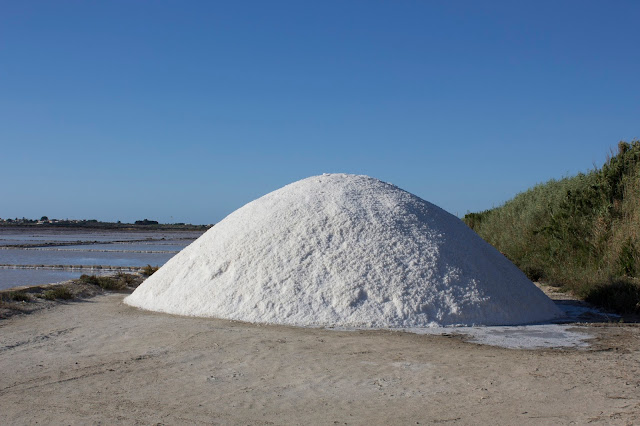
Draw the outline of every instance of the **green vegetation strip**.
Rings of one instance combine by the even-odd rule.
[[[640,313],[640,140],[635,140],[630,143],[620,142],[617,153],[612,153],[602,167],[584,174],[540,184],[517,196],[500,207],[478,213],[468,213],[463,220],[483,238],[499,250],[525,272],[531,279],[562,287],[596,305],[622,313]]]

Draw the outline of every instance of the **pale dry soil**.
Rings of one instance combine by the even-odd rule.
[[[585,329],[595,336],[588,348],[527,350],[508,349],[465,342],[461,336],[437,336],[385,331],[338,331],[277,326],[262,326],[212,319],[186,318],[138,310],[122,304],[123,294],[106,294],[82,301],[63,303],[50,308],[0,321],[0,411],[2,424],[329,424],[615,424],[640,424],[640,330],[637,325],[593,324]]]

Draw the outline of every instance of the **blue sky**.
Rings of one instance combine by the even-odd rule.
[[[215,223],[243,204],[293,181],[330,171],[365,174],[393,183],[457,215],[494,207],[534,184],[599,167],[616,142],[640,137],[640,31],[640,2],[634,1],[251,1],[0,1],[0,217],[48,217],[130,221],[145,218],[168,222]]]

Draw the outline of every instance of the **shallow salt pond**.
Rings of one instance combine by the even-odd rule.
[[[72,266],[85,265],[98,265],[121,266],[129,267],[151,265],[162,265],[172,257],[175,253],[148,253],[130,252],[118,251],[120,252],[92,251],[68,251],[60,250],[56,251],[18,250],[0,250],[0,263],[4,265],[8,264],[13,265],[68,265]]]
[[[457,326],[390,329],[388,330],[427,335],[458,335],[468,342],[512,349],[570,348],[584,348],[589,347],[589,340],[594,338],[589,328],[584,326],[585,323],[618,321],[619,315],[607,313],[576,300],[554,300],[555,304],[565,313],[564,317],[550,323],[510,326]],[[331,327],[330,330],[342,331],[365,330],[357,328]]]
[[[46,284],[60,282],[78,278],[83,274],[92,274],[99,275],[111,273],[113,271],[99,270],[86,270],[82,269],[68,270],[42,269],[0,269],[0,290],[3,289],[21,286],[29,286]],[[3,287],[4,282],[7,286]]]
[[[0,290],[18,286],[47,284],[77,278],[83,274],[98,274],[111,273],[114,271],[97,269],[94,266],[103,266],[136,268],[148,265],[160,266],[202,234],[202,232],[178,232],[100,231],[43,229],[43,230],[0,229],[0,286]],[[77,269],[84,265],[86,269]]]
[[[589,346],[588,340],[594,338],[584,328],[573,325],[559,324],[542,324],[540,325],[510,326],[454,327],[439,327],[431,329],[405,329],[404,331],[420,334],[441,335],[454,334],[468,336],[468,342],[514,349],[560,348],[579,347],[585,347]]]

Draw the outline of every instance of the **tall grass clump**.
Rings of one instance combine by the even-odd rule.
[[[499,250],[525,272],[529,278],[568,288],[577,295],[602,306],[616,310],[640,312],[640,208],[640,140],[630,142],[619,142],[617,152],[612,152],[602,167],[576,176],[540,184],[517,196],[500,207],[478,213],[468,213],[463,220],[482,237]]]

